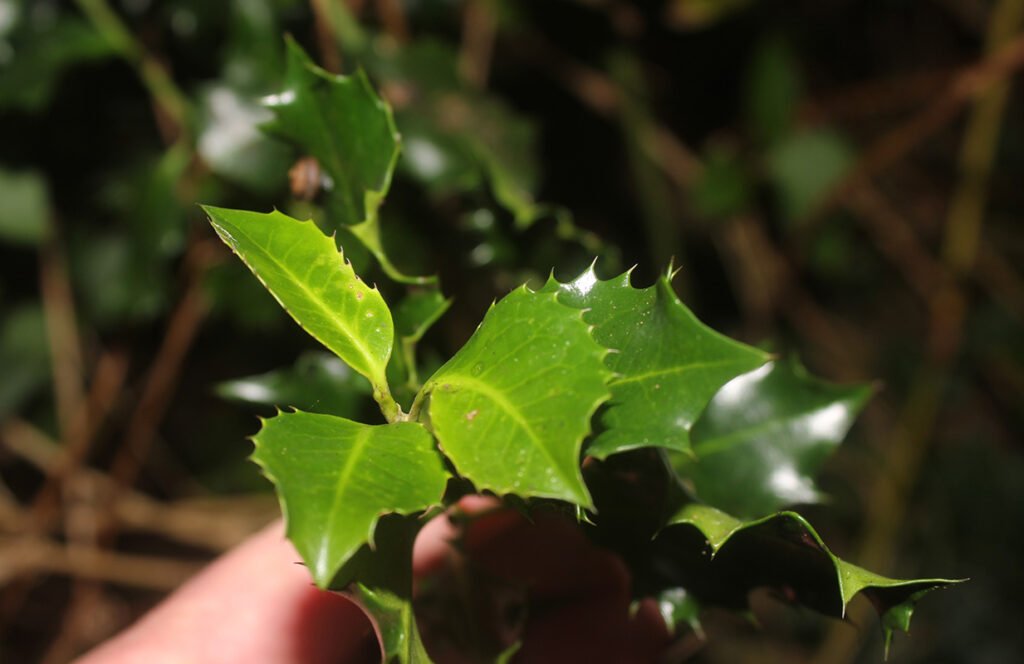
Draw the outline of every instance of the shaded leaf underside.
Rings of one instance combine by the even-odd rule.
[[[780,512],[754,521],[742,521],[710,506],[692,503],[685,506],[658,537],[675,551],[678,560],[685,563],[685,585],[705,602],[745,609],[748,593],[753,587],[766,586],[782,589],[786,595],[826,615],[842,618],[850,601],[860,592],[870,600],[880,614],[888,643],[893,629],[908,630],[915,603],[927,592],[959,582],[947,579],[898,580],[875,574],[843,560],[832,553],[814,529],[803,517],[793,512]]]

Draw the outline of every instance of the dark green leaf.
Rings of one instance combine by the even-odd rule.
[[[659,536],[678,556],[677,562],[686,566],[684,586],[692,589],[701,601],[739,608],[745,607],[747,594],[753,587],[766,586],[782,589],[787,596],[830,616],[843,617],[852,598],[862,592],[880,613],[888,642],[893,629],[907,630],[915,604],[926,592],[959,582],[947,579],[900,580],[883,577],[840,559],[831,552],[811,525],[797,513],[781,512],[753,521],[741,521],[710,506],[692,503],[685,506]]]
[[[287,40],[287,70],[284,90],[268,99],[268,104],[276,118],[264,126],[268,131],[297,145],[306,153],[316,158],[329,179],[326,186],[328,226],[353,225],[373,219],[390,185],[391,176],[399,151],[399,138],[389,107],[377,96],[363,71],[350,76],[335,76],[316,66],[292,39]]]
[[[561,302],[586,310],[585,320],[594,326],[594,338],[603,346],[614,351],[608,355],[606,364],[616,374],[610,383],[612,397],[601,420],[604,428],[587,449],[588,454],[600,458],[634,448],[654,446],[690,453],[690,429],[713,395],[726,382],[765,363],[769,358],[765,353],[725,337],[705,326],[680,302],[666,277],[659,278],[656,284],[644,289],[633,288],[628,272],[610,280],[600,281],[591,268],[572,282],[561,284],[552,280],[545,287],[545,291],[557,291]]]
[[[411,514],[439,503],[448,477],[429,433],[419,424],[408,422],[371,426],[328,415],[296,412],[281,414],[265,421],[262,429],[254,438],[256,448],[252,456],[277,488],[286,520],[288,534],[319,587],[327,587],[339,569],[372,537],[378,518],[387,513]]]
[[[673,455],[673,464],[681,475],[689,479],[702,501],[744,518],[761,517],[789,504],[818,502],[821,497],[813,480],[824,461],[840,443],[871,394],[870,386],[838,386],[813,378],[796,362],[771,363],[727,383],[714,397],[690,433],[694,456]]]
[[[331,238],[326,237],[312,222],[300,222],[276,211],[269,214],[205,207],[218,234],[241,258],[299,324],[350,366],[372,382],[378,402],[388,393],[385,371],[392,349],[394,333],[390,311],[376,288],[367,287],[355,274]]]
[[[356,417],[372,391],[369,383],[362,377],[353,373],[347,365],[333,355],[319,352],[311,352],[300,356],[293,367],[221,383],[217,387],[217,393],[223,397],[257,405],[295,408],[303,411],[335,415],[349,418]]]
[[[583,437],[589,432],[592,413],[608,396],[605,384],[609,374],[601,363],[606,351],[593,340],[580,312],[559,303],[553,293],[535,293],[522,286],[492,307],[468,343],[426,383],[423,392],[430,397],[429,418],[444,451],[461,474],[472,481],[477,489],[530,497],[560,498],[590,508],[591,499],[580,474],[579,455]]]

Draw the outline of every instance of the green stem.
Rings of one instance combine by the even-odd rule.
[[[135,68],[143,84],[157,105],[175,125],[180,130],[186,129],[190,105],[187,97],[177,86],[165,68],[139,42],[106,0],[75,0],[78,6],[87,17],[97,31],[117,50],[121,57]]]

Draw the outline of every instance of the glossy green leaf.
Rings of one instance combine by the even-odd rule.
[[[31,172],[17,172],[0,169],[0,235],[0,241],[29,245],[39,245],[43,240],[49,226],[50,207],[48,187],[42,176]]]
[[[960,582],[947,579],[898,580],[881,576],[844,561],[831,552],[814,529],[803,517],[793,512],[780,512],[752,521],[742,521],[710,506],[691,502],[680,510],[659,537],[669,540],[688,531],[697,537],[677,539],[678,553],[687,564],[685,574],[698,598],[709,603],[721,603],[738,608],[746,607],[747,592],[758,585],[783,589],[787,596],[830,616],[843,617],[850,601],[859,593],[863,593],[879,612],[888,642],[894,629],[907,630],[916,602],[929,591]]]
[[[217,392],[221,397],[263,406],[289,407],[304,411],[355,418],[370,395],[371,387],[363,377],[356,374],[343,362],[333,355],[320,352],[310,352],[300,356],[293,367],[272,371],[264,374],[222,382],[217,387]]]
[[[326,237],[311,223],[294,220],[278,212],[265,214],[206,208],[214,227],[300,325],[354,369],[369,379],[374,387],[374,396],[390,420],[397,416],[398,408],[391,397],[386,378],[386,367],[392,350],[394,333],[390,312],[376,288],[369,288],[356,276],[331,239]]]
[[[558,291],[560,302],[585,310],[584,319],[594,326],[594,338],[603,346],[614,351],[608,355],[606,365],[616,374],[610,383],[612,397],[601,419],[604,429],[587,448],[587,453],[598,458],[638,447],[656,446],[690,453],[690,431],[697,418],[720,387],[736,376],[762,365],[769,359],[767,354],[721,335],[702,324],[679,300],[666,277],[662,277],[652,286],[642,289],[632,287],[629,272],[602,282],[591,268],[571,282],[563,284],[550,280],[545,291]]]
[[[266,130],[297,145],[306,153],[316,158],[328,177],[325,185],[329,228],[357,224],[373,218],[390,185],[391,176],[399,151],[399,138],[389,107],[378,97],[362,70],[351,76],[336,76],[316,66],[290,37],[287,41],[287,69],[284,90],[266,99],[275,119],[264,126]]]
[[[434,447],[433,439],[423,426],[409,422],[372,426],[328,415],[294,412],[268,419],[254,439],[255,447],[253,458],[277,488],[287,525],[288,536],[305,562],[318,586],[327,588],[336,573],[372,536],[379,516],[390,513],[410,514],[439,503],[449,477]]]
[[[392,349],[394,333],[390,311],[377,289],[366,286],[356,275],[334,243],[311,222],[301,222],[276,211],[268,214],[204,207],[217,233],[240,257],[288,312],[303,328],[354,369],[372,382],[378,402],[387,394],[385,371]]]
[[[702,501],[733,514],[746,518],[761,517],[789,504],[818,502],[821,498],[813,479],[823,463],[843,439],[872,392],[870,386],[840,386],[812,378],[796,361],[771,363],[727,383],[714,397],[690,433],[694,456],[673,455],[673,464],[679,473],[690,481]]]
[[[443,450],[461,474],[472,481],[477,489],[530,497],[551,497],[590,507],[591,499],[581,477],[579,456],[583,438],[589,433],[592,413],[609,397],[605,383],[609,375],[602,363],[606,351],[593,340],[580,312],[559,303],[554,293],[534,293],[524,286],[514,291],[492,307],[468,343],[426,383],[423,392],[430,397],[429,418]]]

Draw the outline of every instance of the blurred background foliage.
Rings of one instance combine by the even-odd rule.
[[[223,0],[0,0],[0,661],[61,663],[124,626],[200,565],[274,516],[276,504],[248,455],[257,414],[279,399],[333,412],[364,412],[367,388],[314,346],[214,238],[196,202],[305,215],[326,200],[337,176],[258,127],[274,118],[265,103],[284,83],[287,32],[330,72],[364,71],[393,107],[403,150],[380,225],[365,243],[346,243],[347,254],[392,302],[443,309],[392,277],[435,274],[455,305],[424,338],[420,361],[435,366],[467,338],[489,302],[523,281],[573,277],[594,259],[606,278],[634,264],[636,283],[648,284],[673,260],[682,297],[707,323],[738,338],[800,357],[814,374],[843,383],[875,381],[882,388],[820,479],[831,503],[801,509],[843,557],[890,575],[972,577],[972,582],[930,597],[892,653],[897,662],[1008,662],[1024,651],[1019,601],[1024,585],[1016,563],[1024,520],[1023,430],[1024,188],[1023,2],[1019,0],[829,0]],[[685,653],[693,662],[878,660],[882,646],[871,612],[855,605],[850,625],[828,621],[767,596],[754,598],[756,622],[714,611],[703,619],[708,641]],[[371,256],[387,256],[387,274]]]

